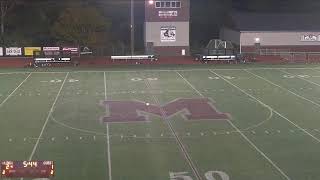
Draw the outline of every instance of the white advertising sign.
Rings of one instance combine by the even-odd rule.
[[[313,34],[310,34],[306,35],[302,35],[301,40],[302,41],[312,42],[313,41],[320,41],[320,36],[315,35]]]
[[[176,40],[176,27],[172,26],[167,26],[165,27],[161,27],[160,34],[161,38],[161,42],[175,42]]]
[[[178,11],[159,11],[158,13],[159,17],[166,17],[164,18],[169,17],[177,17],[178,15]]]
[[[0,47],[0,56],[3,56],[4,55],[3,51],[3,47]]]
[[[64,46],[63,51],[65,51],[78,52],[78,48],[70,47],[65,47]]]
[[[6,48],[6,55],[9,56],[18,56],[22,55],[22,48],[16,47],[8,47],[10,48]]]
[[[43,51],[59,51],[60,49],[60,47],[43,47]]]

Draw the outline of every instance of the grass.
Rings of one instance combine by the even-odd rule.
[[[319,165],[320,137],[320,70],[315,66],[262,66],[239,66],[233,66],[203,67],[170,67],[153,68],[147,72],[140,68],[94,69],[52,69],[39,71],[20,69],[0,69],[0,160],[54,160],[56,165],[55,180],[85,180],[90,179],[107,180],[111,178],[115,180],[173,180],[180,173],[195,179],[244,180],[313,180],[320,179]],[[151,122],[127,123],[103,123],[100,118],[111,113],[100,103],[104,100],[145,102],[159,106],[180,98],[204,98],[209,98],[217,110],[230,115],[229,120],[207,120],[203,121],[185,120],[180,112],[169,118],[148,113]]]

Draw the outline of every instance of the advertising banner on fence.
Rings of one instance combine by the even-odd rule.
[[[25,46],[24,51],[25,56],[33,56],[33,52],[36,51],[41,51],[41,47],[26,47]]]
[[[6,48],[6,55],[9,56],[21,56],[22,54],[22,48],[18,47],[8,47],[10,48]]]
[[[63,51],[70,51],[72,55],[78,55],[79,53],[79,48],[75,47],[63,47]]]
[[[41,48],[43,49],[45,55],[48,56],[56,56],[60,55],[60,51],[59,53],[60,49],[60,47],[45,47]]]
[[[3,47],[0,47],[0,56],[4,56],[3,49]]]
[[[43,47],[43,51],[59,51],[60,49],[60,47]]]

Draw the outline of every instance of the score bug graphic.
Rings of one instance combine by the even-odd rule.
[[[54,176],[55,172],[55,166],[53,161],[0,161],[0,173],[1,171],[0,177],[3,178],[50,178]]]

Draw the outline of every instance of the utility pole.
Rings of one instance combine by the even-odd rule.
[[[135,28],[134,23],[135,25],[134,18],[134,0],[131,0],[131,16],[130,16],[131,18],[130,23],[131,21],[130,25],[131,33],[131,55],[134,55],[134,51],[135,47],[134,48],[135,42],[134,36],[135,32]]]

